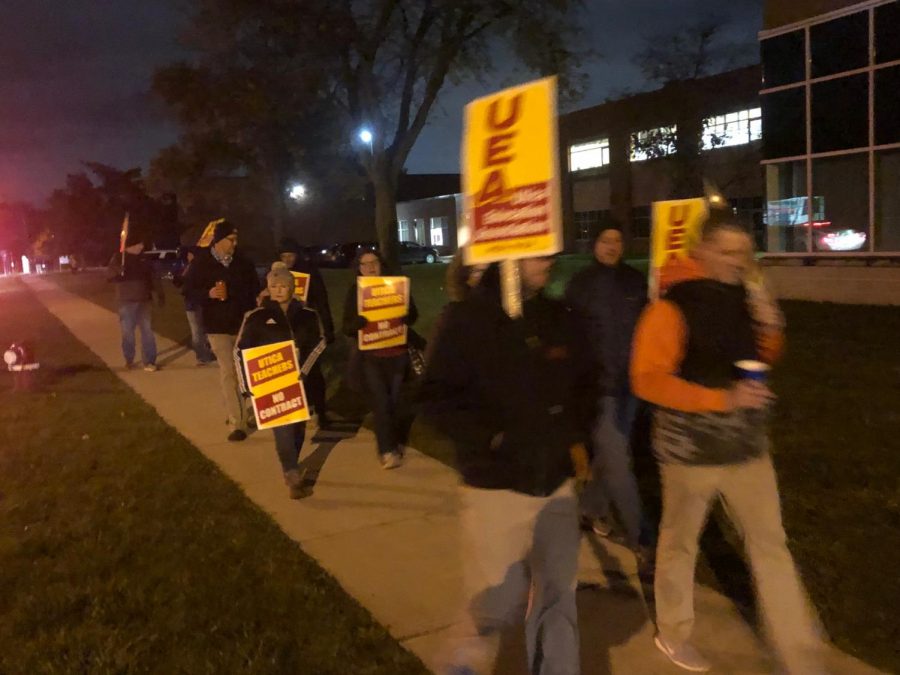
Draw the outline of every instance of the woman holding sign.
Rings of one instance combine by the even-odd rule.
[[[237,339],[236,352],[240,358],[241,350],[288,341],[294,342],[304,374],[308,372],[320,352],[324,349],[325,341],[317,314],[312,310],[304,308],[301,302],[294,299],[294,277],[283,263],[275,262],[267,276],[267,285],[269,297],[262,300],[260,307],[246,314]],[[300,421],[273,427],[276,448],[291,499],[300,499],[310,494],[304,483],[303,475],[298,466],[298,459],[305,435],[305,421]],[[251,383],[245,382],[245,390],[251,390]],[[247,377],[246,371],[242,367],[241,372]],[[272,368],[278,368],[281,364],[276,363]],[[306,403],[301,399],[304,408]]]
[[[363,379],[375,420],[375,431],[382,468],[391,469],[401,466],[403,455],[398,409],[400,391],[408,366],[407,327],[415,322],[419,314],[409,291],[409,279],[405,277],[382,277],[383,261],[378,251],[366,250],[361,252],[356,261],[357,279],[348,290],[344,305],[343,332],[357,342]]]

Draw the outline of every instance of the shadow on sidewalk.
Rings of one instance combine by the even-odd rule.
[[[315,434],[308,440],[314,444],[313,452],[299,462],[300,471],[305,471],[305,485],[311,489],[316,485],[321,471],[334,448],[342,441],[355,437],[359,429],[359,424],[352,422],[336,422],[327,430],[317,429]]]

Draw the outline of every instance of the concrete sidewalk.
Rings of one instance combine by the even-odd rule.
[[[413,450],[403,468],[384,472],[377,462],[373,435],[363,428],[357,434],[320,432],[306,442],[301,460],[313,471],[320,466],[313,496],[298,502],[288,499],[270,433],[258,432],[242,443],[227,443],[216,368],[196,368],[192,353],[158,335],[160,372],[124,371],[117,318],[112,312],[65,291],[48,279],[28,278],[28,283],[37,298],[168,422],[222,470],[293,539],[384,625],[394,637],[432,669],[437,669],[439,653],[463,610],[456,476],[448,467]],[[579,607],[581,625],[583,673],[590,675],[609,673],[680,674],[652,645],[653,626],[644,601],[634,559],[627,550],[610,542],[585,536],[581,549]],[[698,586],[696,642],[720,673],[751,674],[772,672],[772,666],[756,636],[728,599],[709,589]],[[525,674],[520,632],[513,630],[505,641],[497,674],[516,675]],[[828,655],[832,673],[861,674],[880,672],[834,649]]]

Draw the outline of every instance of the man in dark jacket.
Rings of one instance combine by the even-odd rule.
[[[224,219],[216,225],[210,247],[200,250],[194,259],[184,279],[184,297],[201,305],[204,327],[219,367],[221,386],[230,430],[228,441],[241,441],[246,438],[249,418],[240,390],[234,360],[235,341],[245,313],[255,307],[259,281],[254,267],[251,262],[236,252],[238,238],[236,226]]]
[[[622,233],[616,228],[606,228],[599,233],[594,245],[594,262],[573,276],[566,289],[566,301],[578,320],[582,332],[590,343],[593,366],[601,375],[598,414],[593,430],[593,480],[587,484],[581,498],[582,514],[596,533],[606,537],[610,532],[610,501],[614,505],[625,531],[625,541],[633,551],[639,550],[642,521],[642,505],[632,466],[630,439],[637,406],[629,385],[629,367],[634,329],[647,298],[647,285],[643,274],[621,261],[624,251]]]
[[[523,292],[523,317],[511,320],[501,306],[497,266],[487,269],[479,287],[447,310],[422,381],[421,396],[425,420],[454,446],[463,484],[460,489],[467,590],[471,598],[465,636],[455,645],[449,673],[490,673],[503,627],[524,619],[530,587],[534,587],[533,606],[525,622],[530,673],[572,675],[579,673],[577,617],[574,592],[579,540],[577,505],[572,479],[572,454],[587,438],[579,412],[579,400],[592,400],[591,377],[582,364],[577,332],[570,328],[570,316],[563,304],[542,295],[553,261],[547,257],[520,261]]]
[[[160,307],[165,301],[161,282],[150,261],[141,256],[145,245],[138,235],[131,232],[122,252],[114,255],[109,264],[109,280],[115,283],[122,339],[122,347],[126,370],[134,367],[135,351],[135,332],[138,327],[141,333],[141,353],[145,371],[150,372],[156,371],[157,348],[151,322],[151,296],[156,295]]]
[[[281,240],[278,250],[281,260],[290,271],[310,275],[306,306],[315,311],[318,315],[327,344],[333,343],[335,339],[335,330],[326,287],[322,275],[317,266],[304,255],[298,243],[292,238],[287,237]],[[316,364],[305,380],[308,395],[316,414],[319,427],[325,429],[331,426],[327,411],[326,394],[326,383],[320,367],[320,360]]]

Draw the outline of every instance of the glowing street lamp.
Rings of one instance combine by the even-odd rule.
[[[288,195],[292,200],[298,202],[304,200],[307,196],[307,190],[304,184],[297,183],[291,186],[289,190]]]
[[[370,146],[370,149],[373,139],[373,135],[371,131],[367,128],[360,129],[359,136],[360,140]]]

